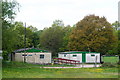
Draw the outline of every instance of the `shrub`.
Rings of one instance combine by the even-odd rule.
[[[8,60],[8,52],[7,51],[3,51],[2,56],[3,56],[3,60],[6,61]]]
[[[120,65],[120,61],[119,60],[117,64]]]
[[[105,62],[107,63],[103,63],[101,67],[117,67],[117,64],[115,63]]]

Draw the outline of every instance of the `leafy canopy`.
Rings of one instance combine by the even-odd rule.
[[[72,50],[87,51],[100,52],[104,54],[105,53],[110,49],[112,48],[111,45],[111,44],[115,42],[116,40],[115,36],[113,34],[113,30],[110,23],[107,21],[105,17],[101,17],[93,15],[90,15],[83,18],[83,19],[76,24],[76,27],[72,32],[70,36],[70,40],[68,45],[71,51]]]

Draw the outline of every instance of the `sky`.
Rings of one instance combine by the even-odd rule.
[[[104,17],[102,16],[106,17],[107,21],[111,23],[116,22],[114,21],[118,20],[118,3],[120,0],[15,0],[21,5],[20,10],[21,11],[17,13],[15,21],[22,21],[22,22],[27,24],[27,26],[31,25],[37,28],[40,30],[44,29],[46,27],[50,27],[52,25],[53,21],[58,20],[58,19],[63,21],[65,25],[69,25],[73,26],[75,24],[79,21],[81,20],[86,16],[91,14],[95,14],[97,16]]]

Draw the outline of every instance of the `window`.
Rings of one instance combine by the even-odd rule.
[[[23,54],[22,56],[27,56],[27,54]]]
[[[66,57],[66,54],[64,54],[64,57]]]
[[[91,56],[96,56],[93,54],[91,54]]]
[[[40,59],[44,59],[44,54],[41,54],[40,57]]]
[[[77,57],[77,55],[73,55],[73,57]]]
[[[33,55],[29,55],[27,56],[31,56]]]

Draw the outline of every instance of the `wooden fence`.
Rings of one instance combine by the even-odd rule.
[[[59,63],[63,64],[67,64],[71,65],[74,64],[75,65],[80,64],[80,61],[74,60],[65,59],[61,58],[53,58],[55,64],[56,63],[61,64]]]

